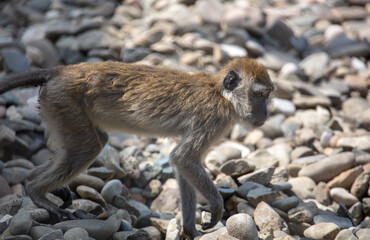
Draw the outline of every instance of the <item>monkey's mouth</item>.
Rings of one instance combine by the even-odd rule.
[[[252,115],[254,114],[249,114],[251,115],[248,115],[242,118],[243,123],[246,124],[247,124],[253,127],[258,127],[262,126],[265,122],[265,119],[261,120],[259,120],[255,118]]]

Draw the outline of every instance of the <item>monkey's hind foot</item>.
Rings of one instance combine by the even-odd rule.
[[[62,204],[64,205],[60,206],[61,209],[65,209],[69,207],[72,203],[73,198],[72,195],[71,191],[70,191],[69,187],[66,186],[55,190],[51,192],[54,195],[62,199],[64,203]]]
[[[195,237],[203,235],[193,226],[192,227],[188,227],[184,225],[183,227],[183,231],[182,234],[185,239],[189,240],[193,240]]]
[[[214,227],[221,219],[223,215],[223,201],[221,197],[219,204],[214,205],[214,207],[211,206],[211,220],[212,221],[203,223],[202,228],[204,230],[206,230]]]
[[[60,222],[64,220],[75,220],[77,218],[69,211],[64,209],[58,208],[56,209],[52,209],[54,210],[47,209],[51,215],[53,215],[57,222]],[[64,218],[65,216],[65,219]]]

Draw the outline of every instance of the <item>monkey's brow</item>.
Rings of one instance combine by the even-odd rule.
[[[251,91],[256,92],[262,92],[268,89],[267,88],[265,85],[264,85],[260,83],[255,83],[257,82],[253,83],[251,87]]]

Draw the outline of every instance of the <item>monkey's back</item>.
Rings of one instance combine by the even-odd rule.
[[[47,91],[56,91],[63,92],[76,101],[86,106],[87,113],[99,127],[106,131],[115,130],[155,135],[179,135],[185,132],[202,127],[214,128],[215,122],[222,126],[231,119],[232,107],[222,96],[220,92],[220,84],[212,76],[205,73],[199,73],[191,74],[171,69],[141,65],[112,62],[103,62],[101,63],[85,63],[57,68],[57,76],[46,84]],[[219,112],[224,113],[221,119]]]

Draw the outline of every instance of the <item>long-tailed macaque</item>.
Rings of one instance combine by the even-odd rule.
[[[75,65],[36,70],[12,76],[0,81],[0,93],[22,86],[41,85],[39,100],[39,109],[42,119],[47,125],[48,144],[54,146],[52,160],[33,170],[26,185],[26,192],[37,206],[44,208],[61,219],[64,216],[73,217],[70,212],[57,206],[46,198],[45,194],[50,191],[65,193],[63,186],[91,164],[107,142],[108,138],[107,132],[111,130],[143,135],[158,136],[181,136],[181,140],[171,154],[171,163],[175,170],[181,193],[181,203],[184,233],[191,238],[200,235],[195,226],[196,197],[194,187],[210,202],[211,221],[203,224],[203,229],[208,229],[216,225],[221,220],[223,212],[223,200],[202,165],[201,160],[207,149],[219,138],[229,131],[234,123],[241,123],[253,127],[262,126],[268,115],[266,101],[274,87],[265,68],[253,60],[245,58],[239,58],[230,62],[216,74],[212,75],[202,72],[192,74],[165,68],[115,62],[83,63]],[[70,201],[61,207],[68,207]]]

